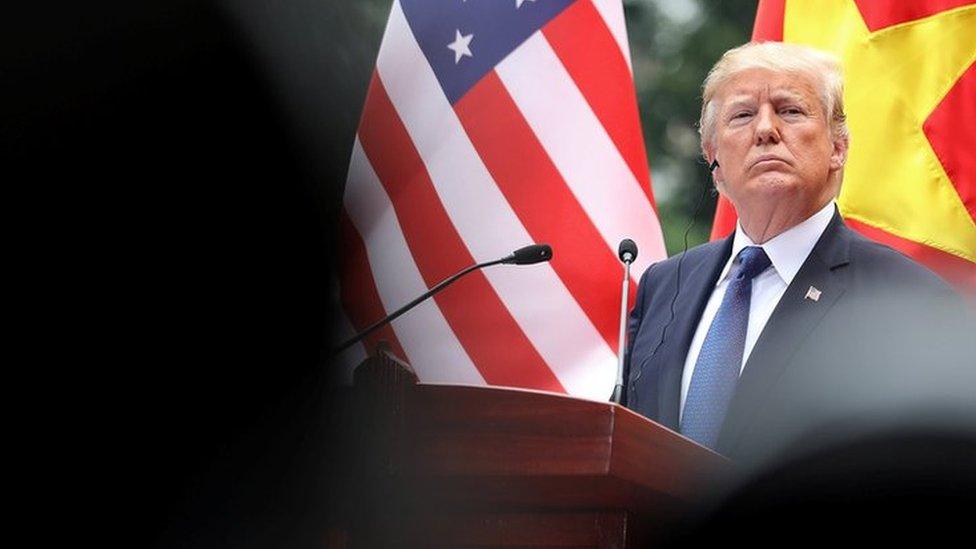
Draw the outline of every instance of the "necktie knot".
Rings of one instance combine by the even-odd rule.
[[[750,280],[764,271],[772,264],[764,250],[760,247],[756,246],[749,246],[741,250],[739,254],[739,259],[740,263],[736,278]]]

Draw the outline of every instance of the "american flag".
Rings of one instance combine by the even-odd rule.
[[[635,239],[641,251],[632,271],[631,300],[641,272],[666,255],[653,199],[634,88],[621,0],[395,0],[391,10],[353,148],[340,226],[342,263],[338,291],[344,313],[344,336],[362,329],[466,266],[506,255],[514,249],[538,241],[553,245],[553,261],[528,267],[498,266],[475,272],[367,339],[367,347],[383,339],[416,370],[421,381],[534,388],[605,400],[614,388],[622,266],[615,253],[621,238]],[[347,350],[341,360],[352,365],[365,357],[365,347]]]

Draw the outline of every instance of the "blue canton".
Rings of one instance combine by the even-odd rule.
[[[575,0],[540,0],[519,2],[512,0],[400,0],[403,11],[413,33],[451,104],[455,103],[502,60],[533,34],[570,5]],[[448,48],[452,43],[457,43],[456,49]],[[462,53],[464,48],[471,54]]]

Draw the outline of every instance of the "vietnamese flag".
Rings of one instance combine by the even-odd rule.
[[[851,136],[851,145],[838,204],[847,224],[868,237],[899,250],[934,270],[963,293],[976,295],[976,0],[760,0],[753,33],[754,41],[772,40],[803,44],[837,54],[843,60],[845,76],[845,105]],[[736,216],[731,204],[720,198],[710,238],[722,238],[734,229]]]

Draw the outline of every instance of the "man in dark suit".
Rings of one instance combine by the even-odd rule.
[[[642,277],[629,324],[627,405],[636,411],[724,455],[743,461],[763,459],[802,433],[831,420],[831,412],[871,401],[878,391],[912,391],[912,368],[934,361],[933,350],[950,348],[939,325],[948,317],[942,305],[951,300],[952,292],[936,275],[893,250],[862,238],[846,227],[835,206],[849,143],[842,101],[842,77],[837,59],[812,49],[781,43],[748,44],[727,52],[711,71],[704,86],[701,126],[703,154],[712,167],[716,188],[734,204],[740,220],[734,233],[724,240],[705,244],[650,267]]]

